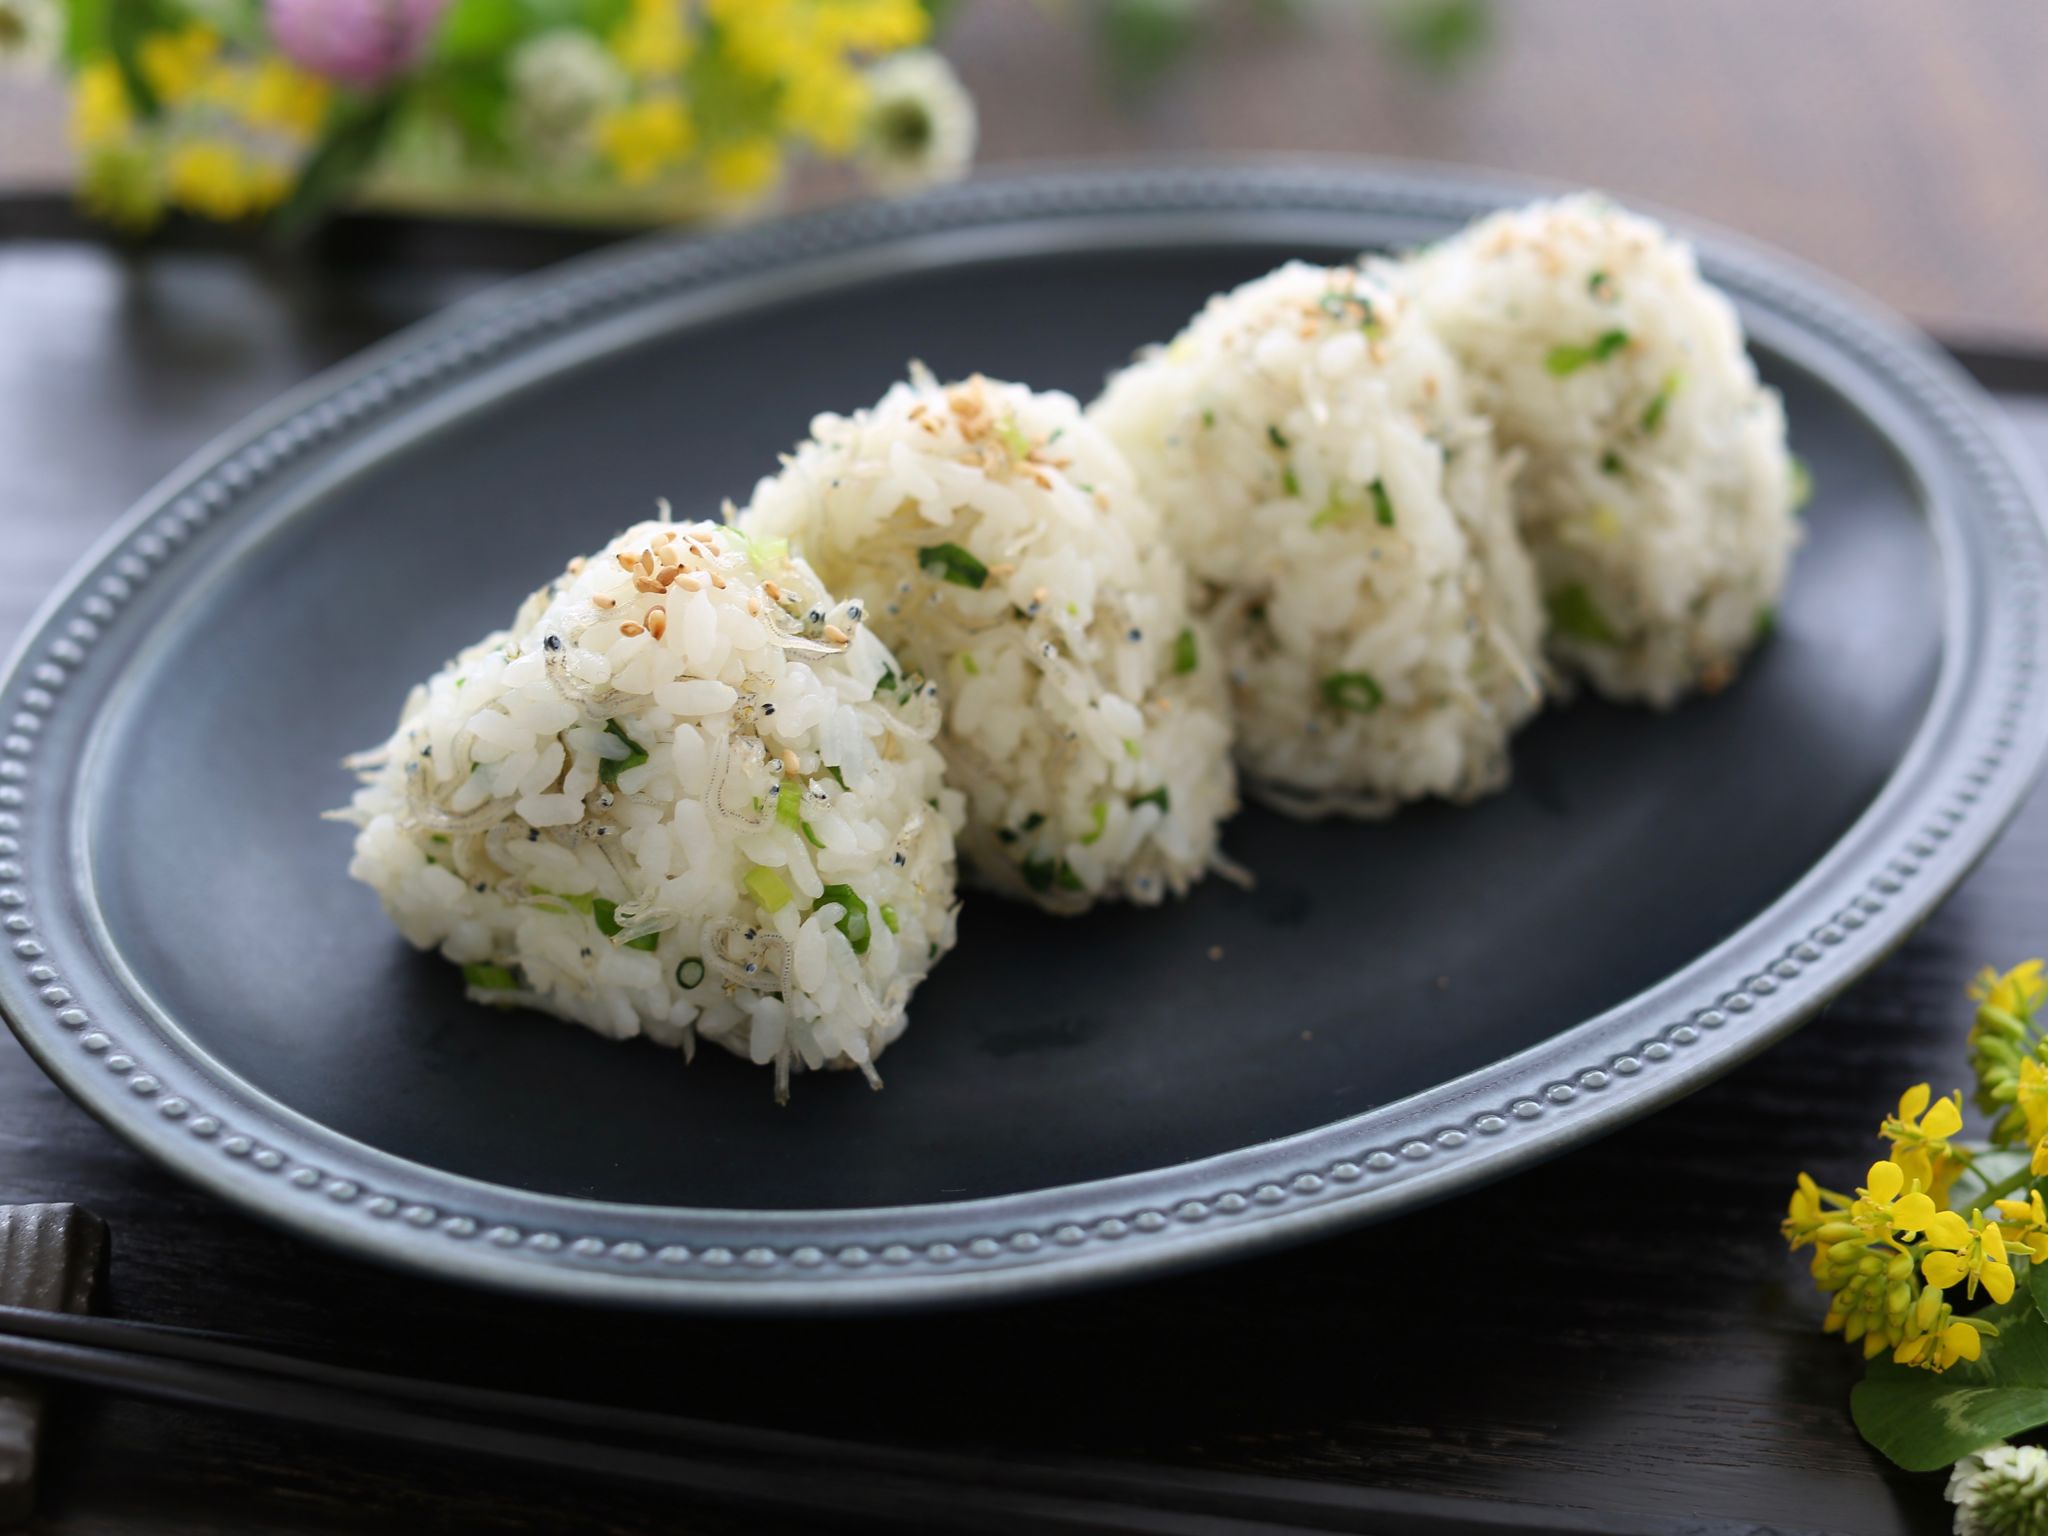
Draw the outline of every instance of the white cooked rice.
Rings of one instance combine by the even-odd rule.
[[[1550,608],[1552,655],[1610,696],[1668,706],[1693,688],[1722,686],[1771,619],[1797,538],[1798,473],[1787,451],[1780,399],[1757,381],[1733,307],[1701,278],[1689,246],[1659,225],[1583,194],[1495,215],[1410,261],[1398,274],[1467,371],[1476,408],[1492,418],[1500,444],[1527,456],[1513,487],[1517,515]]]
[[[1211,300],[1177,338],[1114,377],[1089,414],[1127,454],[1197,580],[1197,602],[1224,644],[1239,727],[1237,755],[1266,795],[1287,810],[1376,814],[1422,796],[1470,799],[1506,782],[1508,736],[1540,703],[1541,615],[1527,558],[1516,539],[1487,425],[1467,404],[1459,369],[1410,304],[1357,269],[1291,264]]]
[[[868,411],[820,417],[780,474],[762,481],[739,522],[757,537],[787,537],[836,591],[865,598],[869,621],[910,669],[943,684],[948,780],[968,797],[962,849],[981,883],[1067,913],[1112,896],[1146,903],[1183,890],[1217,860],[1218,823],[1236,808],[1220,657],[1187,610],[1185,573],[1118,451],[1086,421],[1071,397],[977,377],[945,388],[920,368]]]
[[[360,828],[349,873],[373,887],[406,939],[462,965],[474,1000],[541,1009],[618,1039],[637,1035],[690,1052],[701,1037],[775,1068],[778,1093],[796,1068],[855,1066],[874,1079],[873,1060],[903,1030],[909,994],[955,939],[953,840],[960,797],[942,788],[933,693],[875,686],[899,667],[853,606],[834,599],[801,560],[715,524],[640,523],[530,597],[508,630],[485,637],[411,692],[391,740],[356,761],[364,781],[343,817]]]

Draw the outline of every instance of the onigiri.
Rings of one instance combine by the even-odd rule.
[[[1185,571],[1122,457],[1066,395],[978,377],[944,386],[920,368],[867,411],[816,417],[808,439],[757,487],[739,522],[756,539],[788,539],[833,589],[866,602],[868,623],[910,670],[882,680],[884,691],[936,679],[946,700],[941,746],[950,782],[967,797],[962,853],[979,883],[1064,913],[1106,898],[1157,903],[1219,864],[1218,826],[1236,807],[1221,654],[1188,606]]]
[[[1777,393],[1759,383],[1733,306],[1702,278],[1689,245],[1659,225],[1594,196],[1580,195],[1497,214],[1408,262],[1397,276],[1467,372],[1474,408],[1491,419],[1502,448],[1524,456],[1513,490],[1517,521],[1535,562],[1550,617],[1550,654],[1610,697],[1667,706],[1690,692],[1725,685],[1773,617],[1796,543],[1803,476],[1787,450],[1785,419]]]
[[[459,964],[473,1000],[543,1010],[615,1038],[639,1036],[689,1052],[700,1038],[774,1068],[778,1096],[796,1069],[852,1066],[875,1078],[874,1059],[903,1031],[909,995],[955,940],[954,834],[961,798],[943,786],[934,690],[905,683],[903,669],[852,603],[839,600],[784,546],[711,523],[662,522],[635,525],[526,600],[508,629],[485,637],[411,691],[391,739],[353,761],[363,782],[342,817],[360,827],[349,872],[372,887],[407,941]]]
[[[1509,467],[1496,456],[1487,425],[1468,400],[1461,370],[1408,300],[1360,269],[1292,263],[1212,300],[1169,345],[1152,350],[1113,378],[1089,418],[1123,449],[1197,583],[1195,602],[1221,643],[1238,722],[1238,759],[1265,798],[1298,813],[1378,814],[1421,797],[1470,800],[1506,782],[1509,736],[1541,703],[1541,615],[1529,562],[1515,534],[1505,493]]]

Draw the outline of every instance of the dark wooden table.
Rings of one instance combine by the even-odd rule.
[[[71,1104],[12,1043],[0,1039],[0,1201],[78,1200],[103,1215],[114,1232],[108,1310],[374,1365],[1066,1469],[1080,1498],[1065,1508],[961,1504],[948,1523],[961,1529],[1063,1528],[1218,1532],[1295,1527],[1375,1532],[1886,1533],[1946,1530],[1939,1478],[1898,1475],[1858,1441],[1845,1410],[1855,1362],[1817,1328],[1820,1303],[1773,1229],[1799,1167],[1841,1186],[1869,1162],[1879,1114],[1905,1084],[1960,1082],[1970,973],[2048,947],[2048,801],[2036,800],[1965,887],[1877,974],[1793,1039],[1679,1106],[1522,1177],[1399,1222],[1225,1269],[1065,1301],[940,1316],[788,1322],[671,1319],[519,1303],[373,1270],[271,1232],[155,1170]],[[81,238],[52,210],[0,204],[0,644],[11,644],[44,594],[132,498],[188,451],[290,383],[501,273],[549,254],[545,245],[359,225],[310,258],[267,264],[195,248],[128,256]],[[737,1507],[76,1392],[61,1400],[38,1531],[768,1531],[837,1528],[850,1517]],[[2047,454],[2047,368],[2008,359],[1981,365]]]

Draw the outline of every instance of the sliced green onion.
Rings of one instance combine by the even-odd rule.
[[[1055,874],[1055,881],[1061,888],[1076,891],[1086,890],[1083,881],[1064,859],[1059,862]]]
[[[1588,346],[1565,344],[1551,348],[1546,357],[1546,367],[1553,376],[1567,376],[1590,364],[1605,361],[1628,344],[1630,334],[1624,330],[1614,329],[1603,333]]]
[[[1587,282],[1588,293],[1595,297],[1603,297],[1603,290],[1611,291],[1611,282],[1607,273],[1602,270],[1596,270],[1589,275]]]
[[[1197,670],[1199,663],[1197,636],[1191,628],[1184,628],[1175,638],[1173,653],[1173,670],[1178,675],[1187,675]]]
[[[1133,760],[1137,760],[1141,758],[1143,752],[1137,739],[1124,739],[1123,744],[1126,755]]]
[[[1370,484],[1368,488],[1372,501],[1377,522],[1382,526],[1391,527],[1395,526],[1395,513],[1388,493],[1381,478],[1376,477]]]
[[[518,990],[519,982],[512,970],[493,964],[467,964],[462,966],[461,971],[466,984],[477,989],[495,991]]]
[[[605,758],[600,761],[599,771],[601,780],[608,785],[616,785],[620,773],[645,764],[649,759],[648,753],[626,733],[616,720],[607,720],[604,730],[629,748],[629,755],[622,759]]]
[[[962,652],[959,659],[963,671],[970,676],[980,676],[980,670],[979,664],[971,653]]]
[[[801,823],[801,789],[794,777],[785,777],[778,785],[775,796],[775,816],[779,825],[791,831],[797,831]]]
[[[792,893],[788,885],[775,870],[762,866],[754,866],[744,878],[743,885],[765,911],[777,912],[792,900]]]
[[[826,770],[843,791],[847,787],[841,769],[838,765],[827,765]]]
[[[876,692],[894,692],[899,686],[899,681],[894,671],[890,669],[885,671],[876,683]]]
[[[1079,839],[1084,846],[1095,844],[1101,837],[1106,829],[1109,808],[1106,802],[1096,802],[1091,806],[1092,829]]]
[[[1202,413],[1202,423],[1205,428],[1213,428],[1215,424],[1215,414],[1213,409],[1205,409]]]
[[[1601,472],[1610,476],[1617,476],[1623,473],[1625,467],[1620,455],[1611,449],[1603,454],[1600,464]]]
[[[1026,833],[1033,831],[1044,824],[1046,818],[1044,814],[1035,811],[1028,814],[1021,826],[1021,830]]]
[[[1571,584],[1549,595],[1546,603],[1553,626],[1566,637],[1593,644],[1615,645],[1620,643],[1620,637],[1597,607],[1583,585]]]
[[[685,990],[693,989],[703,982],[706,972],[702,959],[695,957],[688,957],[679,962],[674,973],[677,984]]]
[[[809,822],[803,820],[800,824],[801,832],[805,839],[814,847],[822,850],[825,846],[821,839],[814,830]]]
[[[1282,472],[1282,486],[1286,494],[1290,496],[1298,496],[1300,489],[1298,479],[1291,465]]]
[[[446,834],[438,833],[430,834],[430,841],[438,844],[447,845],[450,841],[450,837]]]
[[[1133,809],[1146,804],[1156,804],[1163,813],[1170,810],[1170,800],[1168,788],[1162,785],[1147,793],[1133,798],[1130,802]]]
[[[989,573],[986,565],[958,544],[948,542],[921,548],[918,553],[919,565],[929,577],[976,589],[983,588]]]
[[[835,926],[845,935],[856,954],[865,954],[870,944],[871,930],[867,905],[851,886],[843,884],[829,884],[824,886],[819,904],[839,902],[846,910]]]
[[[896,911],[892,905],[885,904],[880,907],[880,915],[885,926],[893,933],[899,933],[899,921]]]
[[[1324,701],[1332,707],[1362,714],[1376,711],[1384,701],[1383,690],[1371,674],[1363,672],[1334,673],[1322,679],[1321,690]]]
[[[1289,440],[1277,425],[1269,424],[1267,431],[1268,436],[1273,446],[1283,451],[1289,447]]]

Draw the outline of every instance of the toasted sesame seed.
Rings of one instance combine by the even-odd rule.
[[[581,574],[586,567],[586,559],[580,555],[570,559],[566,568],[571,575]]]
[[[594,594],[591,600],[598,608],[608,610],[616,606],[616,600],[607,594]]]
[[[638,558],[638,565],[643,574],[652,577],[657,567],[651,550],[643,549]]]
[[[756,616],[760,615],[761,607],[759,597],[753,594],[749,594],[746,606],[750,615]]]
[[[665,590],[660,583],[647,576],[636,576],[634,582],[636,590],[652,594],[660,594]]]
[[[764,581],[762,589],[763,593],[772,601],[779,603],[782,601],[782,594],[776,583],[772,581]]]
[[[656,574],[655,579],[661,586],[665,588],[672,584],[680,574],[681,568],[679,564],[669,564],[662,567]]]
[[[823,635],[827,642],[836,645],[846,645],[851,640],[847,633],[834,624],[828,624],[824,626]]]
[[[708,574],[713,587],[719,590],[725,589],[727,583],[720,573],[713,571]]]
[[[635,569],[637,563],[635,557],[623,552],[616,553],[616,558],[621,568],[629,572]]]
[[[798,757],[793,749],[785,747],[781,755],[781,759],[786,776],[796,776],[800,771],[800,765]]]
[[[621,635],[629,638],[636,637],[644,632],[641,625],[632,621],[627,621],[620,626]]]
[[[701,590],[704,584],[702,578],[694,573],[684,573],[678,576],[675,585],[682,590],[693,592]]]
[[[650,608],[646,616],[646,629],[658,640],[664,636],[667,624],[665,609],[658,604]]]

